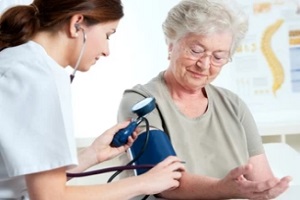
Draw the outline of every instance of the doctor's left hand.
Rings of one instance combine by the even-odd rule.
[[[119,123],[107,130],[95,139],[91,145],[85,148],[80,150],[78,153],[78,160],[79,164],[71,169],[68,170],[69,173],[75,173],[82,172],[91,167],[97,164],[110,159],[126,151],[133,143],[133,142],[137,136],[137,133],[138,129],[134,132],[132,136],[128,138],[128,143],[122,146],[118,147],[111,147],[110,145],[112,141],[114,135],[121,129],[126,127],[130,122],[131,121],[126,121],[128,122]]]
[[[97,137],[89,148],[93,151],[96,157],[98,163],[111,159],[120,154],[126,151],[133,143],[137,136],[137,131],[134,131],[133,135],[132,136],[128,138],[128,143],[122,146],[118,147],[111,147],[110,145],[112,141],[114,136],[120,129],[125,128],[128,124],[129,126],[130,121],[126,121],[126,122],[119,123],[107,130],[98,137]]]

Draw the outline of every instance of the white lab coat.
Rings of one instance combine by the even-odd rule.
[[[32,41],[16,47],[8,48],[0,52],[0,199],[7,198],[20,198],[26,189],[24,182],[24,175],[47,170],[64,166],[70,167],[77,164],[77,158],[73,127],[70,82],[70,77],[66,70],[55,62],[40,45]]]

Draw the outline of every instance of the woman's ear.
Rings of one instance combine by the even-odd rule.
[[[170,60],[171,55],[173,47],[173,43],[169,43],[168,46],[168,60]]]
[[[73,15],[70,20],[69,27],[68,29],[70,37],[74,38],[77,37],[78,37],[78,31],[80,30],[81,26],[83,23],[84,16],[81,14],[75,14],[77,15]]]
[[[173,48],[173,43],[169,43],[168,46],[168,51],[171,52]]]

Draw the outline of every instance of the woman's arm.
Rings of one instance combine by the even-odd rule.
[[[289,183],[292,179],[290,176],[286,176],[280,179],[274,176],[269,164],[269,163],[265,154],[259,154],[261,155],[254,156],[249,159],[249,163],[253,166],[253,169],[251,173],[246,176],[246,179],[254,181],[269,181],[273,179],[277,179],[279,181],[278,182],[274,187],[270,188],[267,195],[273,198],[277,197],[287,190]]]
[[[228,199],[232,198],[253,199],[272,199],[278,196],[287,189],[288,185],[290,181],[290,177],[286,177],[279,180],[278,178],[272,177],[266,180],[255,181],[248,180],[245,178],[253,175],[254,171],[253,165],[249,164],[247,165],[238,167],[232,170],[222,179],[217,179],[205,176],[186,173],[185,172],[180,180],[180,186],[175,190],[162,192],[161,196],[168,199],[182,199],[186,200],[191,199]]]
[[[249,174],[245,177],[249,180],[258,181],[262,181],[267,180],[274,177],[266,156],[265,154],[261,154],[259,155],[253,156],[249,159],[249,163],[253,166],[252,173]]]

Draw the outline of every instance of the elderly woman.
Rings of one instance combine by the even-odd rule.
[[[34,0],[31,5],[23,5],[11,7],[1,15],[0,22],[0,118],[1,123],[0,134],[0,199],[23,200],[43,200],[47,199],[56,200],[68,200],[131,199],[142,194],[155,194],[168,189],[177,187],[184,167],[175,156],[171,156],[141,176],[133,177],[105,184],[72,186],[67,184],[66,171],[76,173],[81,172],[99,163],[110,159],[124,152],[132,144],[134,137],[128,139],[128,143],[116,148],[110,145],[114,135],[118,130],[125,127],[129,122],[122,122],[109,129],[100,136],[77,156],[73,131],[73,124],[71,100],[70,75],[64,70],[68,65],[75,69],[71,77],[73,80],[75,71],[87,72],[98,59],[109,56],[109,37],[115,33],[119,23],[124,14],[121,0],[53,0],[49,1],[41,0]]]
[[[118,119],[122,121],[129,118],[132,114],[128,112],[134,103],[150,95],[156,98],[156,109],[146,117],[153,129],[158,129],[166,133],[170,138],[177,155],[186,162],[187,171],[182,177],[180,187],[173,191],[165,192],[161,194],[164,198],[189,199],[222,199],[235,198],[266,199],[275,198],[286,190],[290,181],[290,176],[279,179],[274,177],[268,163],[259,133],[254,120],[246,104],[235,94],[223,88],[214,86],[210,83],[216,78],[223,68],[231,59],[237,47],[246,34],[248,27],[248,19],[238,6],[231,1],[209,0],[184,0],[170,10],[166,19],[163,24],[163,29],[168,47],[169,65],[167,69],[161,72],[154,78],[144,85],[138,85],[125,91],[119,108]]]

